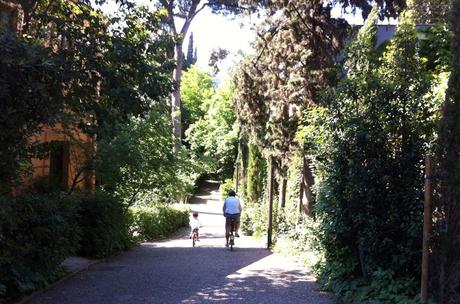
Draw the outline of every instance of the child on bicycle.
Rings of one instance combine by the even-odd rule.
[[[199,241],[199,228],[202,226],[201,223],[198,218],[198,212],[194,211],[192,215],[192,217],[190,217],[189,224],[191,228],[190,236],[188,237],[191,239],[193,235],[193,233],[196,228],[197,232],[198,238]]]

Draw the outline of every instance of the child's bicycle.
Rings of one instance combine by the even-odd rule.
[[[197,240],[198,242],[198,228],[194,228],[196,229],[193,229],[192,240],[193,247],[197,246],[196,245]]]

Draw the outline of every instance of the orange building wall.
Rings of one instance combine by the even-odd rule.
[[[82,172],[77,179],[76,188],[81,189],[85,189],[90,191],[94,190],[95,184],[95,173],[93,169],[83,169],[87,164],[88,159],[95,151],[95,139],[75,128],[66,128],[65,130],[59,122],[53,128],[49,127],[44,127],[40,135],[30,140],[41,143],[47,143],[56,141],[68,143],[68,147],[64,150],[63,169],[63,174],[62,178],[65,188],[70,189],[78,172]],[[28,184],[32,183],[36,179],[50,176],[50,157],[42,159],[32,159],[33,172],[31,177],[25,179],[23,183]]]

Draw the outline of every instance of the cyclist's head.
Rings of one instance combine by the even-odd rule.
[[[198,217],[198,212],[193,212],[193,217]]]
[[[228,196],[231,196],[235,197],[236,195],[236,193],[233,189],[229,191]]]

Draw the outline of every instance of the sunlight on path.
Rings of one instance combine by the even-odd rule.
[[[317,291],[314,278],[298,268],[298,267],[286,258],[276,255],[270,255],[227,276],[225,284],[211,286],[203,289],[180,303],[225,302],[233,303],[239,301],[246,303],[250,302],[259,303],[313,303],[318,304],[325,303],[331,303],[331,299],[328,294]],[[277,296],[273,297],[273,291],[276,291]]]
[[[204,303],[242,303],[246,304],[279,303],[297,304],[298,303],[327,304],[334,303],[330,295],[318,291],[318,286],[310,275],[287,258],[272,253],[266,249],[264,243],[247,236],[236,238],[236,246],[233,252],[225,247],[224,228],[224,218],[222,214],[222,204],[216,183],[206,183],[201,193],[194,198],[189,206],[191,210],[200,212],[199,218],[204,226],[200,229],[201,241],[192,249],[192,242],[188,237],[189,229],[184,229],[173,238],[164,241],[144,243],[129,251],[113,257],[104,262],[97,264],[35,297],[28,302],[35,304],[129,304],[147,303],[151,304]]]
[[[317,291],[316,279],[303,270],[290,259],[280,255],[272,254],[267,251],[267,256],[235,271],[226,276],[223,283],[210,286],[203,288],[187,299],[182,300],[182,303],[222,302],[263,303],[332,303],[330,295]],[[189,205],[191,210],[200,212],[200,219],[204,226],[201,230],[202,240],[199,246],[208,247],[221,247],[224,240],[224,218],[222,214],[222,203],[219,190],[213,190],[207,194],[197,195],[195,200]],[[265,248],[265,243],[246,236],[236,239],[236,250],[225,258],[239,259],[238,250],[243,251],[250,248]],[[161,246],[178,246],[187,244],[180,244],[181,240],[174,240],[161,244]],[[272,294],[276,289],[277,297]]]

